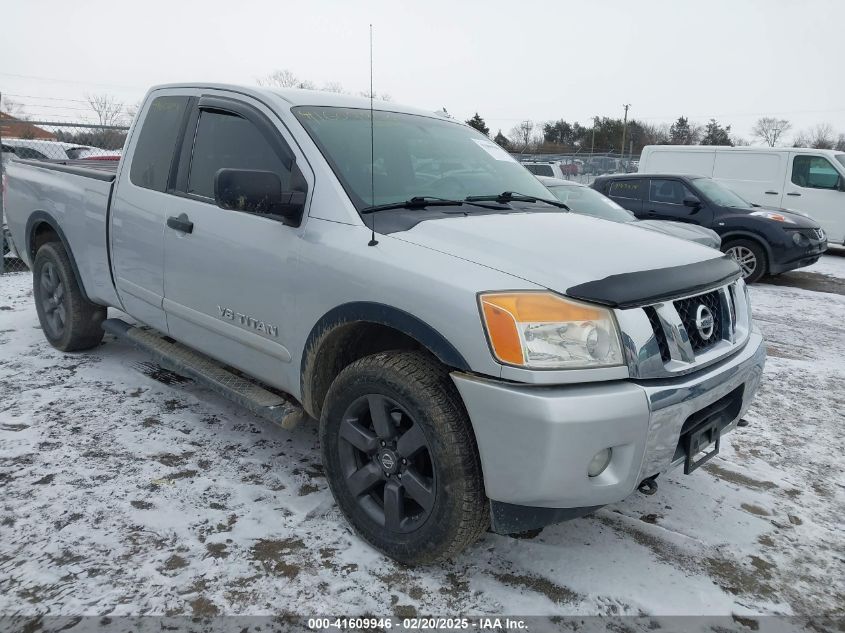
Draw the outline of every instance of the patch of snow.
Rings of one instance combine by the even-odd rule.
[[[268,424],[193,383],[169,386],[142,372],[146,357],[107,335],[103,345],[87,353],[64,354],[48,346],[42,335],[32,303],[29,274],[0,275],[0,613],[9,615],[266,614],[314,612],[340,614],[573,614],[728,615],[841,613],[845,584],[842,533],[845,500],[843,411],[845,407],[845,296],[763,284],[750,288],[755,317],[769,343],[770,356],[760,394],[746,417],[752,424],[725,437],[720,456],[689,477],[677,471],[661,477],[655,496],[635,495],[584,518],[549,527],[531,540],[488,534],[460,556],[441,565],[409,570],[376,553],[354,535],[334,505],[322,471],[316,428],[304,424],[290,433]],[[806,270],[845,279],[845,258],[826,257]]]

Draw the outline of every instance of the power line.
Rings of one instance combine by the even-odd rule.
[[[72,80],[53,78],[11,73],[0,72],[0,76],[5,76],[42,81],[80,85],[99,86],[117,88],[132,90],[144,90],[146,89],[136,86],[130,86],[118,84],[114,84],[94,82],[88,82]]]
[[[30,95],[17,94],[4,92],[4,96],[11,97],[31,99],[38,99],[42,100],[70,102],[87,104],[89,102],[87,100],[53,97]]]

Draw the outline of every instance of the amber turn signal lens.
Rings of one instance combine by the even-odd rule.
[[[551,293],[539,292],[524,292],[522,293],[494,293],[482,295],[480,299],[484,321],[495,356],[502,362],[517,365],[526,365],[518,323],[554,323],[576,321],[588,321],[602,318],[602,312],[592,307],[568,301]]]

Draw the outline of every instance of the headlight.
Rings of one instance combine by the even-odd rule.
[[[560,369],[616,366],[622,364],[621,346],[617,327],[611,311],[604,308],[578,302],[547,292],[515,292],[511,293],[484,293],[479,298],[483,321],[493,353],[500,362],[533,369]]]
[[[759,217],[763,217],[774,221],[791,224],[795,223],[793,220],[779,213],[768,211],[753,211],[750,215]]]

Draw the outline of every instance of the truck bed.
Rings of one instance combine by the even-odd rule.
[[[87,160],[81,159],[77,160],[63,159],[44,160],[34,159],[15,159],[19,163],[33,165],[43,168],[63,172],[110,182],[114,180],[119,166],[120,160]]]
[[[52,160],[12,159],[6,164],[7,188],[4,198],[5,212],[14,243],[23,259],[32,267],[32,236],[42,222],[48,224],[58,233],[76,266],[82,291],[93,301],[107,305],[119,305],[110,272],[108,230],[109,205],[120,161]]]

